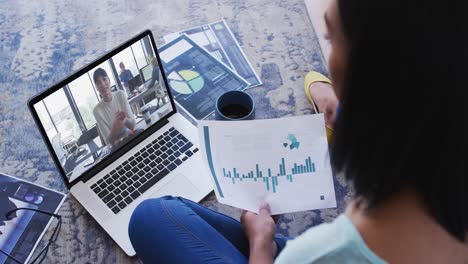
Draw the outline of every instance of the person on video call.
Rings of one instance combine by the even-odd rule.
[[[115,145],[122,139],[129,135],[133,130],[135,126],[135,119],[125,94],[123,91],[119,90],[115,92],[111,92],[110,84],[110,80],[105,70],[99,67],[93,74],[93,79],[96,87],[102,98],[102,99],[96,106],[93,111],[94,116],[97,122],[98,129],[105,143]]]
[[[157,58],[153,58],[151,62],[151,63],[153,67],[152,71],[152,75],[150,83],[148,85],[150,88],[154,86],[156,84],[154,83],[159,83],[159,75],[160,69],[159,67]]]
[[[132,73],[129,69],[126,69],[124,63],[122,62],[121,61],[119,65],[121,72],[119,76],[120,80],[123,84],[123,86],[127,89],[129,89],[129,80],[130,80],[134,77]]]
[[[151,88],[161,81],[159,79],[160,69],[157,58],[153,58],[151,62],[151,63],[153,67],[152,71],[152,75],[150,83],[148,85],[149,88]],[[156,90],[157,104],[157,108],[159,108],[160,102],[161,100],[164,105],[166,102],[165,98],[166,94],[164,90],[163,90],[161,86],[158,86]]]

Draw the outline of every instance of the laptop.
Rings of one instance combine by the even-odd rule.
[[[197,129],[177,111],[151,31],[147,30],[134,37],[45,91],[30,99],[28,106],[52,157],[69,191],[123,250],[129,256],[136,255],[128,236],[128,225],[132,213],[139,203],[146,199],[167,195],[182,196],[197,202],[204,198],[212,189],[209,177],[204,173],[203,164],[198,145]],[[122,60],[135,76],[140,69],[149,65],[152,58],[157,58],[161,72],[159,85],[168,95],[157,108],[155,102],[144,97],[129,101],[130,95],[119,78],[118,65]],[[136,108],[153,104],[150,118],[136,118]],[[113,84],[119,88],[116,92],[108,91]]]

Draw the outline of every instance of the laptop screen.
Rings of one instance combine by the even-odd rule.
[[[135,140],[142,133],[174,110],[170,99],[165,80],[162,77],[161,68],[149,31],[113,51],[96,62],[85,72],[81,71],[62,83],[59,88],[35,103],[33,107],[38,117],[38,121],[43,128],[55,155],[63,170],[69,183],[73,181],[111,155],[117,150]],[[141,75],[142,69],[146,76]],[[136,80],[144,77],[146,80]]]

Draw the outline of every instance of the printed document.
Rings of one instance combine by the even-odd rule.
[[[336,201],[332,170],[330,164],[327,139],[323,114],[310,115],[266,120],[238,121],[213,121],[203,120],[198,123],[200,144],[207,172],[210,175],[218,202],[254,212],[258,212],[260,204],[264,201],[270,205],[272,214],[277,214],[316,209],[336,207]]]

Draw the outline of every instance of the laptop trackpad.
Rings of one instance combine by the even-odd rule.
[[[189,199],[193,197],[199,197],[200,193],[199,189],[194,186],[187,177],[181,174],[177,174],[172,180],[150,195],[156,197],[160,197],[165,195],[180,196]]]

